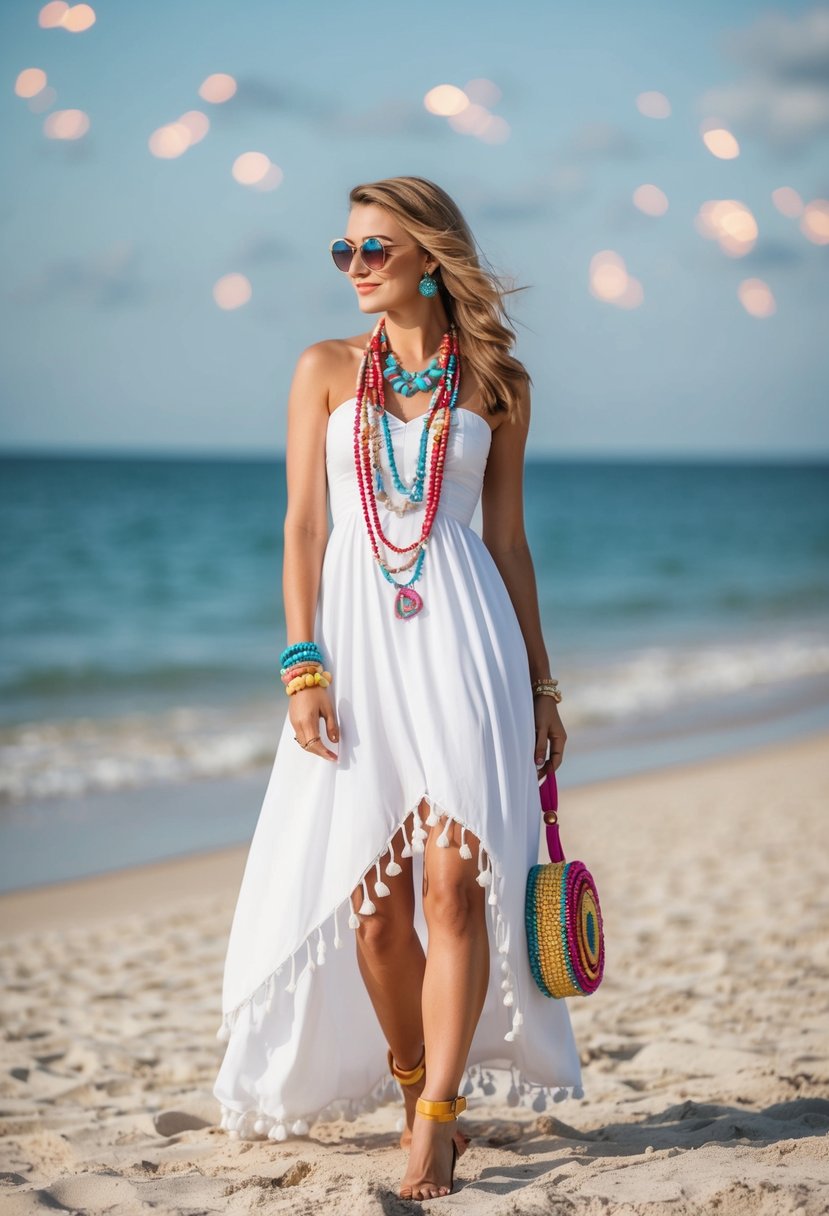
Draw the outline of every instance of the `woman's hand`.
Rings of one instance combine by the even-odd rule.
[[[328,691],[318,686],[306,687],[291,695],[288,713],[298,743],[303,746],[308,740],[316,739],[304,750],[323,759],[337,760],[337,754],[331,751],[321,740],[319,727],[320,717],[324,720],[328,737],[335,742],[339,741],[338,725]]]
[[[539,783],[546,777],[551,768],[554,773],[561,764],[567,735],[559,716],[558,703],[551,695],[534,695],[534,713],[536,733],[535,758]],[[548,740],[550,741],[551,755],[546,759]]]

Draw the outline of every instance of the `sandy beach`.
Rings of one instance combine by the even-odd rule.
[[[280,1144],[232,1141],[220,1128],[211,1089],[222,1048],[216,1040],[222,958],[246,851],[237,849],[7,896],[0,900],[3,981],[2,1210],[10,1216],[52,1210],[89,1213],[383,1213],[452,1210],[480,1213],[649,1213],[800,1214],[823,1213],[829,1191],[829,734],[728,757],[567,790],[566,765],[560,774],[562,840],[568,857],[585,860],[597,880],[605,922],[607,961],[604,983],[595,995],[568,1001],[583,1065],[585,1098],[528,1118],[486,1099],[475,1099],[463,1121],[474,1141],[459,1164],[454,1195],[419,1206],[394,1197],[405,1159],[396,1142],[397,1107],[385,1106],[353,1123],[317,1125],[309,1137]]]

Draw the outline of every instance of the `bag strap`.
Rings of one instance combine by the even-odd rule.
[[[565,860],[559,833],[557,809],[558,805],[558,793],[556,779],[552,767],[540,785],[540,792],[542,817],[546,827],[546,837],[548,853],[551,862],[560,862]]]

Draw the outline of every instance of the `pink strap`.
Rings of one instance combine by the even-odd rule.
[[[557,785],[554,772],[551,767],[540,786],[541,810],[545,821],[547,848],[551,862],[559,862],[565,860],[560,840],[557,818],[558,796]],[[547,822],[547,812],[551,812],[550,817],[555,822]]]

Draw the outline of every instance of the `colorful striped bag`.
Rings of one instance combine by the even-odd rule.
[[[603,926],[598,894],[592,876],[581,861],[566,862],[560,842],[557,811],[558,795],[554,772],[551,768],[540,786],[542,816],[545,824],[550,863],[533,865],[529,872],[526,889],[525,914],[530,965],[537,987],[547,996],[561,998],[576,995],[588,995],[595,991],[602,978],[604,966],[604,947]]]

